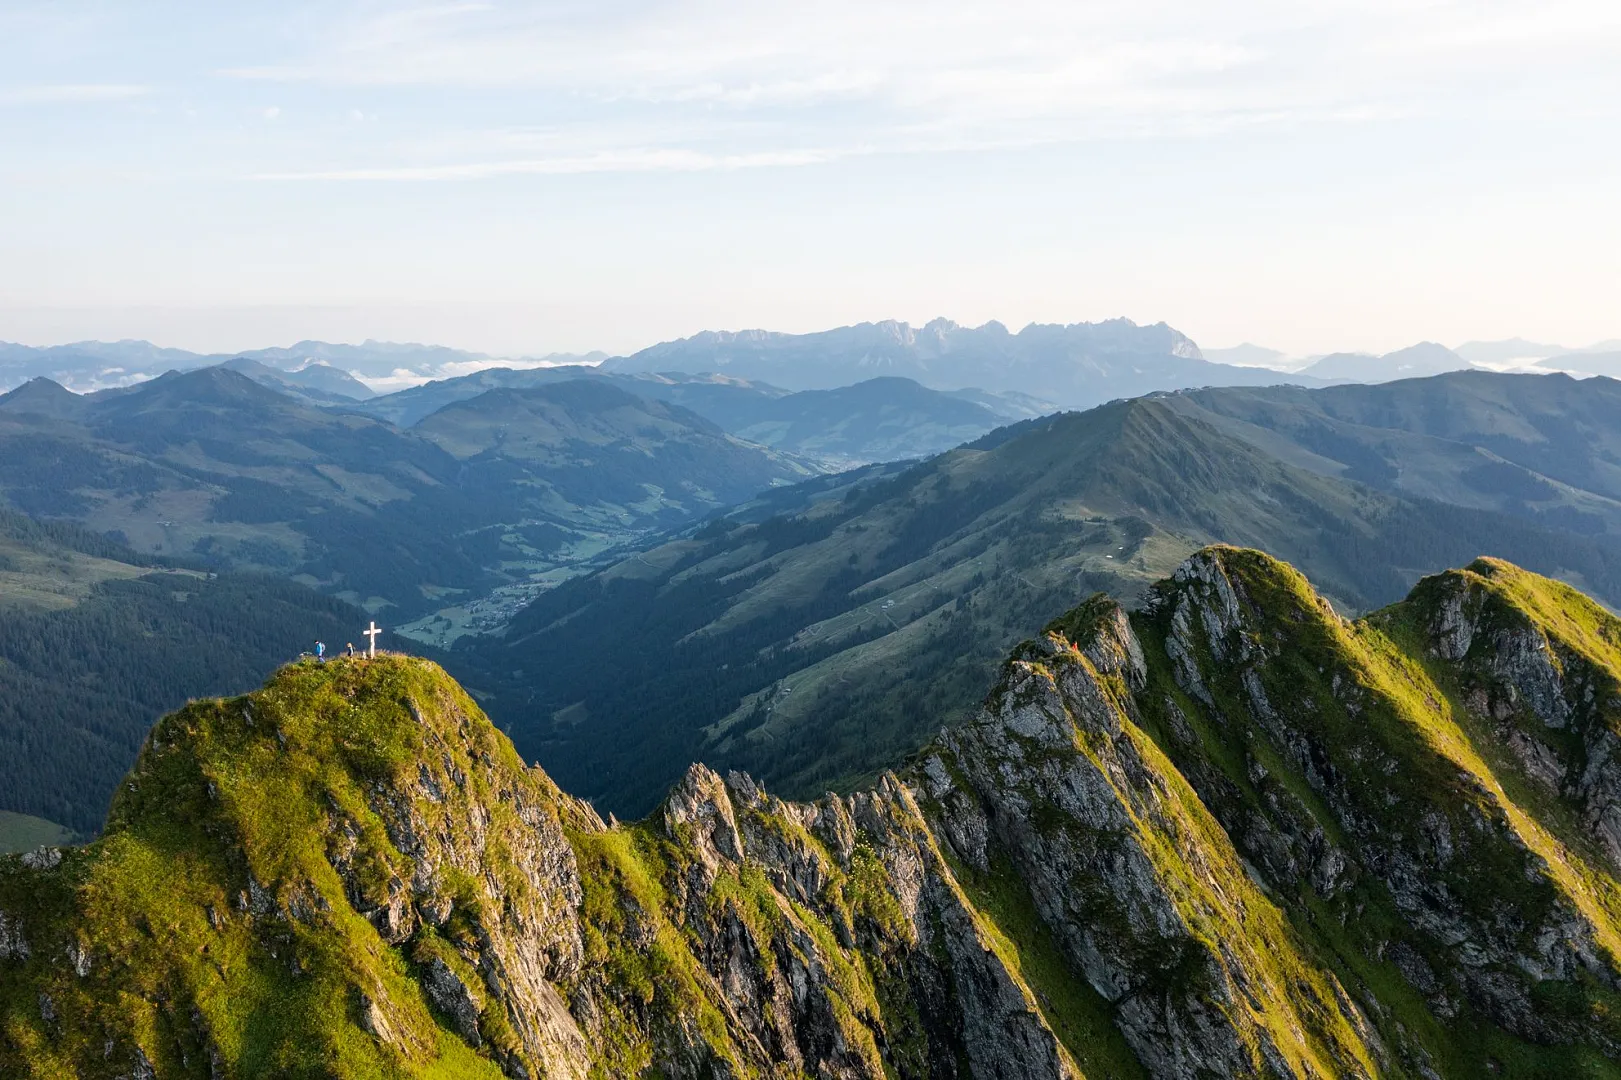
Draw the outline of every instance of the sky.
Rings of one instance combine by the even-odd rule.
[[[1615,0],[1341,0],[888,2],[678,2],[137,4],[0,1],[0,339],[36,344],[130,337],[212,352],[312,339],[423,340],[514,356],[597,349],[620,353],[704,329],[813,330],[870,319],[1073,322],[1118,317],[1171,324],[1208,347],[1253,341],[1296,354],[1520,336],[1572,346],[1621,335],[1621,11]]]

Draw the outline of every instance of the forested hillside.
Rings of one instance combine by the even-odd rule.
[[[112,792],[134,760],[153,718],[197,696],[222,693],[254,683],[322,637],[335,647],[355,638],[365,623],[364,612],[296,583],[263,575],[215,575],[185,567],[161,566],[105,537],[62,522],[40,522],[0,510],[0,809],[40,817],[87,835],[100,829]]]

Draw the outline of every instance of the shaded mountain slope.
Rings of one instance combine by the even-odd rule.
[[[684,407],[746,440],[839,467],[876,461],[921,457],[947,450],[1008,422],[1055,410],[1025,395],[1004,396],[981,391],[941,392],[900,377],[877,378],[831,390],[790,393],[768,384],[724,376],[653,373],[615,374],[584,366],[525,370],[493,369],[404,390],[363,403],[357,409],[402,426],[416,426],[441,409],[498,388],[527,389],[582,379],[599,381],[635,395]]]
[[[90,406],[85,396],[73,392],[48,378],[37,377],[0,396],[5,411],[14,414],[27,414],[71,420],[81,418]]]
[[[1526,375],[1462,372],[1372,386],[1344,386],[1306,393],[1284,387],[1201,391],[1168,397],[1173,404],[1198,407],[1209,422],[1234,421],[1225,430],[1306,467],[1342,475],[1389,490],[1471,506],[1501,510],[1580,532],[1621,534],[1621,382],[1603,378],[1578,381],[1562,374]]]
[[[846,785],[917,748],[943,720],[960,716],[1003,654],[1024,632],[1025,613],[1056,614],[1079,589],[1105,588],[1132,597],[1204,542],[1265,545],[1306,568],[1345,609],[1366,609],[1397,598],[1420,576],[1488,549],[1586,582],[1607,597],[1621,599],[1621,554],[1615,547],[1499,515],[1399,498],[1293,466],[1161,400],[1150,398],[1024,423],[887,479],[851,477],[842,490],[819,481],[798,508],[774,502],[772,516],[728,518],[544,594],[512,620],[503,641],[479,641],[453,653],[453,663],[527,755],[535,756],[567,786],[623,814],[644,813],[687,759],[747,769],[793,795]],[[615,680],[595,679],[591,656],[618,656]],[[634,758],[621,752],[628,743],[650,748]]]
[[[550,489],[585,507],[619,508],[629,522],[674,525],[782,482],[813,475],[814,470],[730,436],[713,423],[680,406],[642,398],[604,382],[574,380],[531,389],[496,388],[469,400],[450,404],[421,420],[413,430],[470,465],[500,460],[508,474],[504,482]]]
[[[0,612],[12,616],[70,608],[82,600],[101,582],[140,576],[173,564],[161,559],[138,554],[111,538],[63,521],[39,521],[13,511],[0,509]]]
[[[20,1076],[585,1076],[918,1078],[1529,1077],[1621,1075],[1617,862],[1606,823],[1617,798],[1621,622],[1561,585],[1491,560],[1423,582],[1406,601],[1358,623],[1342,621],[1293,570],[1258,553],[1217,547],[1196,553],[1133,615],[1096,596],[1016,649],[980,712],[866,791],[796,805],[773,797],[747,776],[691,768],[647,821],[609,825],[523,762],[462,691],[431,664],[397,657],[285,668],[256,695],[192,704],[156,727],[100,841],[85,849],[0,858],[0,1070]]]
[[[594,549],[734,503],[770,485],[811,475],[814,469],[725,437],[699,418],[641,399],[593,401],[590,394],[560,392],[550,421],[595,426],[604,410],[620,412],[619,438],[572,443],[567,467],[557,471],[536,460],[517,462],[482,434],[487,452],[458,456],[426,437],[360,414],[316,408],[222,366],[164,376],[139,386],[77,398],[35,382],[0,398],[0,487],[11,504],[35,516],[71,518],[99,531],[117,532],[139,551],[203,556],[215,564],[289,574],[371,608],[412,615],[436,609],[447,596],[480,595],[528,574],[530,564],[577,540]],[[684,492],[671,476],[676,462],[696,478]],[[437,432],[448,439],[448,420]]]
[[[855,464],[931,456],[973,439],[1015,418],[1006,405],[966,400],[924,387],[908,378],[886,377],[831,390],[810,390],[760,402],[750,413],[738,414],[728,427],[742,438],[823,460]]]

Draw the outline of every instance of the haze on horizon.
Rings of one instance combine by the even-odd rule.
[[[423,340],[503,354],[630,349],[712,327],[805,331],[882,318],[1070,322],[1119,316],[1170,323],[1209,347],[1253,341],[1299,354],[1517,336],[1576,345],[1621,334],[1621,6],[1592,0],[1528,3],[1245,0],[1219,9],[1182,0],[1140,3],[831,3],[790,10],[718,0],[711,3],[287,4],[254,11],[200,5],[6,4],[0,13],[0,338],[37,344],[130,336],[202,351],[230,351],[305,338]]]

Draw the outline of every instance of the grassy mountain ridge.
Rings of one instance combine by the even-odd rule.
[[[610,826],[523,761],[462,690],[431,663],[400,657],[289,666],[251,696],[194,703],[156,726],[100,840],[85,848],[0,858],[0,1071],[19,1076],[625,1076],[1059,1077],[1063,1078],[1621,1076],[1621,851],[1608,824],[1621,801],[1621,622],[1570,588],[1494,560],[1425,580],[1403,601],[1357,623],[1340,618],[1294,570],[1258,552],[1213,547],[1189,557],[1135,615],[1096,595],[1014,649],[982,709],[865,792],[784,803],[747,776],[691,767],[648,820]]]
[[[1289,464],[1166,399],[1138,399],[1080,413],[1027,421],[889,478],[820,494],[763,520],[723,520],[543,595],[513,620],[503,641],[458,650],[452,661],[519,745],[571,788],[625,814],[643,813],[687,758],[749,770],[794,796],[851,784],[915,749],[945,720],[960,717],[1030,617],[1056,614],[1079,588],[1135,596],[1203,542],[1265,545],[1308,569],[1342,608],[1365,610],[1398,597],[1421,575],[1489,550],[1582,581],[1603,595],[1621,599],[1621,554],[1611,545],[1497,514],[1395,496]],[[620,654],[621,679],[595,680],[588,656]],[[618,751],[629,740],[658,748],[632,760]]]

